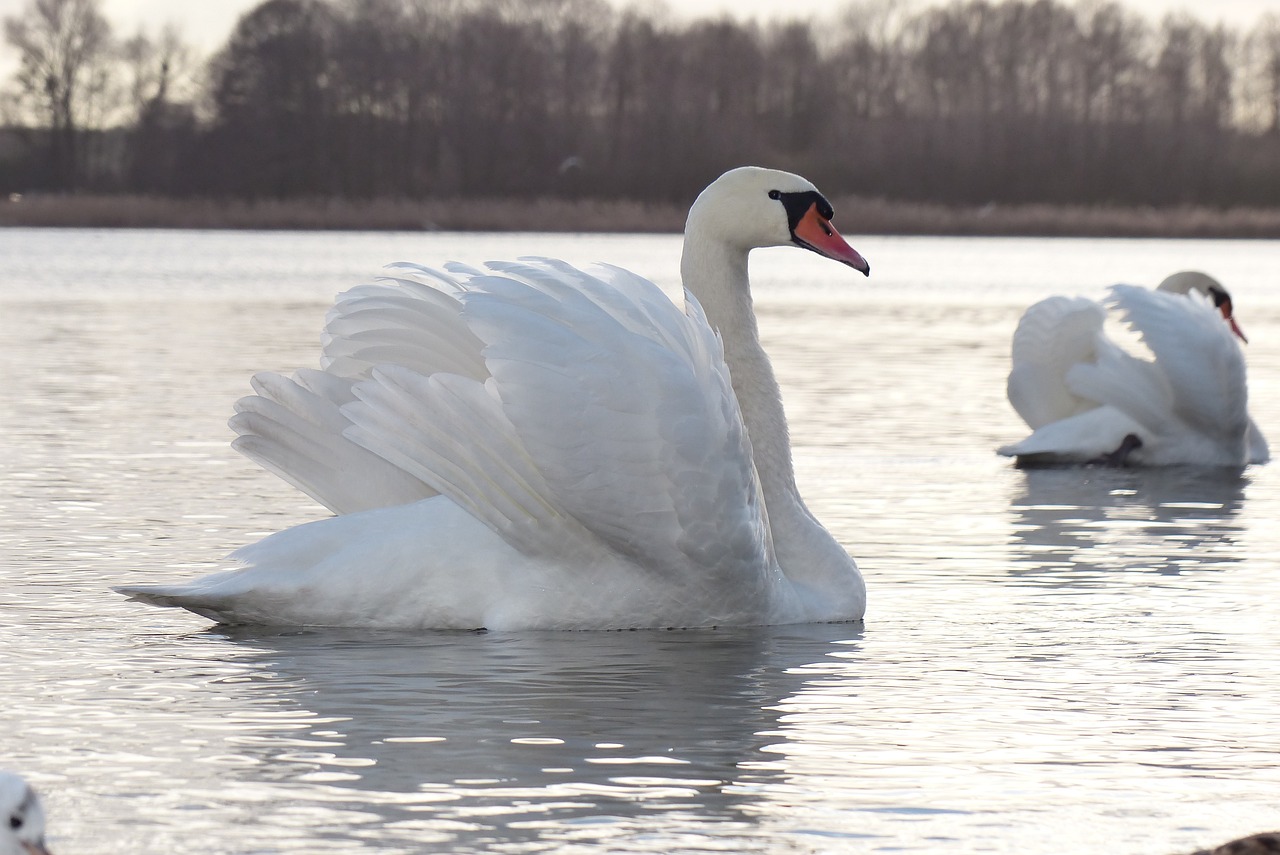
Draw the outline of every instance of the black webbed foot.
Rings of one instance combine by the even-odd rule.
[[[1114,468],[1121,468],[1127,465],[1128,456],[1135,450],[1143,447],[1143,442],[1138,435],[1130,433],[1125,436],[1118,448],[1111,452],[1089,461],[1090,465],[1099,465]]]

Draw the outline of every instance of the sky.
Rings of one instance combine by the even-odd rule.
[[[120,36],[131,34],[141,28],[153,33],[170,21],[178,24],[185,40],[204,53],[210,53],[224,43],[241,14],[259,4],[262,0],[103,0],[106,14]],[[1238,26],[1248,26],[1266,11],[1280,12],[1280,0],[1124,0],[1125,5],[1155,20],[1170,11],[1184,10],[1207,22],[1221,21]],[[737,16],[765,19],[796,17],[797,12],[806,16],[820,17],[824,11],[836,11],[846,4],[841,0],[828,0],[824,3],[805,4],[790,0],[672,0],[668,6],[682,14],[697,17],[727,13]],[[0,0],[0,17],[17,15],[30,4],[31,0]],[[0,44],[0,51],[8,47]]]

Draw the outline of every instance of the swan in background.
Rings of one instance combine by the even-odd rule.
[[[0,855],[50,855],[44,840],[45,828],[45,817],[43,807],[38,796],[23,778],[11,772],[0,771],[0,818],[3,822],[0,826]]]
[[[998,449],[1000,454],[1017,458],[1019,465],[1099,463],[1146,466],[1185,464],[1240,467],[1269,460],[1268,444],[1248,414],[1246,371],[1242,350],[1236,339],[1247,340],[1234,319],[1231,296],[1217,281],[1204,273],[1189,271],[1170,275],[1154,290],[1128,285],[1113,285],[1105,305],[1086,298],[1052,297],[1034,304],[1024,314],[1013,337],[1008,393],[1010,403],[1034,432],[1024,440]],[[1136,358],[1107,337],[1102,328],[1111,307],[1145,343],[1153,359]]]
[[[232,554],[235,567],[190,583],[119,588],[137,601],[185,608],[223,623],[398,628],[581,629],[770,624],[861,619],[866,589],[853,559],[809,512],[797,491],[779,386],[759,340],[748,280],[748,251],[758,246],[797,245],[868,273],[868,264],[831,226],[832,207],[809,181],[784,172],[745,166],[726,173],[701,192],[688,214],[681,267],[686,293],[683,313],[650,281],[613,266],[583,270],[549,259],[488,263],[486,271],[448,264],[446,272],[401,265],[399,279],[364,285],[340,295],[326,320],[321,369],[255,376],[256,393],[237,404],[235,447],[339,514],[277,533]]]

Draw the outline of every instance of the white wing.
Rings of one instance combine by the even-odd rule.
[[[617,268],[606,268],[598,278],[554,261],[495,266],[506,275],[473,278],[463,299],[468,326],[486,343],[485,355],[502,408],[547,482],[558,506],[616,550],[659,572],[681,573],[691,565],[701,568],[708,584],[716,584],[715,575],[765,566],[768,537],[749,443],[719,343],[695,300],[687,295],[689,315],[682,314],[654,284]]]
[[[454,373],[481,380],[488,376],[480,350],[482,345],[461,320],[460,285],[456,280],[425,267],[404,263],[392,266],[406,273],[407,277],[387,278],[375,283],[359,286],[341,294],[327,315],[323,338],[322,365],[329,374],[352,379],[366,379],[374,365],[397,364],[427,375],[438,372]]]
[[[654,284],[614,267],[588,273],[552,260],[494,263],[489,273],[451,267],[457,278],[424,270],[412,275],[441,282],[442,292],[413,280],[360,288],[328,321],[327,370],[351,375],[348,401],[297,407],[324,424],[314,426],[330,442],[308,445],[288,436],[280,445],[299,459],[312,495],[324,455],[363,465],[346,445],[376,459],[378,475],[410,492],[438,491],[448,496],[526,555],[552,555],[592,540],[654,572],[687,575],[691,567],[711,586],[744,569],[767,567],[770,543],[749,443],[718,340],[692,297],[686,316]],[[424,336],[448,305],[422,289],[461,305],[460,330],[444,324],[449,341],[438,346],[389,333],[405,328],[396,307],[423,314],[406,328]],[[482,347],[483,362],[479,369],[465,358]],[[436,368],[447,354],[456,370]],[[338,440],[324,433],[340,428]]]
[[[1209,436],[1241,436],[1248,428],[1247,387],[1243,355],[1224,320],[1207,302],[1190,295],[1178,295],[1127,285],[1116,285],[1111,288],[1111,301],[1121,312],[1124,319],[1141,337],[1154,356],[1156,365],[1167,382],[1172,413],[1178,420]],[[1117,399],[1107,403],[1122,404]]]
[[[335,512],[346,513],[397,505],[436,495],[437,491],[419,478],[361,447],[343,434],[351,424],[340,408],[354,400],[353,384],[369,378],[376,364],[405,366],[426,375],[444,370],[481,380],[488,375],[480,352],[482,345],[462,322],[458,283],[415,265],[396,265],[412,275],[432,280],[437,288],[410,278],[390,278],[341,293],[326,317],[321,363],[325,370],[301,369],[291,378],[269,372],[254,376],[255,395],[238,400],[230,425],[239,435],[232,446]]]
[[[347,439],[342,433],[350,424],[338,407],[351,397],[350,383],[315,370],[300,370],[291,378],[264,372],[252,378],[256,395],[241,399],[229,424],[240,435],[232,444],[233,448],[278,475],[337,514],[401,504],[434,495],[435,491],[419,480]]]
[[[1010,403],[1033,430],[1096,406],[1096,402],[1084,399],[1067,386],[1066,375],[1073,365],[1092,360],[1105,317],[1105,307],[1090,299],[1055,296],[1038,302],[1026,310],[1014,334],[1012,346],[1012,366],[1007,388]]]

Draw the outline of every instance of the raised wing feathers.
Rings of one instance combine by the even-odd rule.
[[[480,352],[481,344],[460,319],[461,307],[456,296],[410,279],[396,278],[357,287],[341,295],[327,317],[323,337],[322,364],[329,373],[352,378],[366,378],[372,366],[389,363],[403,366],[427,375],[438,372],[450,372],[482,380],[488,375]],[[453,282],[440,273],[441,282]],[[432,275],[432,271],[422,271],[421,275]]]
[[[614,267],[587,273],[558,261],[527,259],[493,264],[487,272],[452,264],[446,273],[402,266],[405,277],[363,286],[343,294],[325,322],[324,371],[262,381],[257,395],[241,403],[238,447],[338,512],[366,508],[375,481],[393,486],[389,495],[408,501],[440,491],[527,555],[557,557],[566,549],[603,545],[655,573],[688,573],[691,565],[702,568],[708,578],[766,566],[770,545],[751,452],[718,339],[693,299],[686,316],[653,283]]]
[[[580,527],[553,504],[546,482],[520,442],[492,389],[466,377],[444,374],[425,376],[401,366],[387,365],[376,368],[370,380],[358,384],[355,391],[360,401],[343,408],[354,424],[347,436],[451,499],[527,555],[552,554],[567,544],[584,540]]]
[[[1015,332],[1012,345],[1012,367],[1007,386],[1009,401],[1033,430],[1084,411],[1096,405],[1074,393],[1066,382],[1066,374],[1072,365],[1091,360],[1105,319],[1105,310],[1099,303],[1088,299],[1057,296],[1040,301],[1026,310]]]
[[[372,376],[373,366],[385,363],[409,367],[424,374],[447,371],[481,379],[487,378],[479,342],[460,319],[459,284],[440,273],[404,266],[409,274],[435,280],[435,287],[409,278],[389,279],[356,287],[342,294],[328,313],[322,339],[322,371],[302,369],[291,379],[272,373],[259,374],[254,381],[255,395],[239,400],[230,425],[240,435],[232,446],[339,514],[411,502],[437,494],[427,483],[348,439],[343,433],[351,424],[339,409],[354,400],[353,385]]]
[[[1110,302],[1120,310],[1123,318],[1141,337],[1156,359],[1155,363],[1166,380],[1173,412],[1188,424],[1210,435],[1238,436],[1248,429],[1247,388],[1243,355],[1220,315],[1204,301],[1192,295],[1178,295],[1127,285],[1112,286]]]
[[[236,413],[228,423],[239,435],[232,446],[338,514],[405,503],[436,494],[426,484],[348,440],[342,433],[349,424],[338,408],[350,394],[348,383],[314,371],[301,371],[291,379],[272,373],[260,373],[252,379],[257,395],[245,397],[236,403]]]
[[[742,562],[762,566],[768,543],[750,449],[716,335],[702,320],[682,314],[654,285],[638,278],[623,285],[637,293],[621,292],[616,285],[559,265],[537,265],[534,273],[505,266],[506,277],[473,278],[463,299],[468,326],[486,343],[485,356],[505,412],[542,473],[558,505],[620,553],[640,558],[650,568],[686,568],[691,561],[711,571],[733,572]]]

